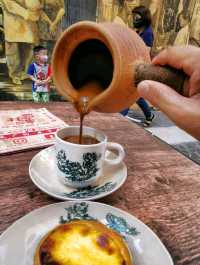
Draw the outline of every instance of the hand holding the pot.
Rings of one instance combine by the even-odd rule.
[[[141,97],[143,97],[149,101],[155,106],[156,106],[162,111],[181,128],[183,129],[196,138],[200,140],[200,72],[200,49],[196,47],[190,46],[181,47],[175,46],[177,47],[171,47],[163,51],[153,59],[153,64],[162,66],[167,65],[171,66],[174,68],[181,69],[189,76],[188,89],[187,87],[189,97],[185,97],[180,95],[168,86],[165,85],[158,82],[148,80],[146,81],[142,81],[138,86],[138,91]]]

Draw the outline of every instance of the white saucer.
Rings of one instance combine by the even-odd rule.
[[[29,174],[34,184],[40,189],[44,192],[56,198],[63,200],[94,200],[108,195],[112,193],[121,187],[125,181],[127,177],[127,168],[125,164],[121,163],[117,166],[109,166],[105,164],[103,170],[103,174],[98,181],[95,186],[79,189],[74,189],[64,185],[59,179],[59,176],[57,175],[55,157],[54,152],[54,148],[53,146],[43,150],[34,156],[30,163],[29,170]],[[110,158],[115,155],[111,152],[107,151],[105,156]]]

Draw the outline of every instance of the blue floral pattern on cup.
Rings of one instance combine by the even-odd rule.
[[[94,152],[92,153],[84,153],[82,158],[83,162],[82,163],[71,161],[68,159],[64,150],[60,150],[57,155],[57,165],[60,171],[64,173],[66,179],[72,182],[79,182],[88,180],[96,176],[97,173],[99,169],[97,165],[98,160],[101,158],[101,154],[98,154]]]

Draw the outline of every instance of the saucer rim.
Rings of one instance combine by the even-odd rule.
[[[123,167],[124,173],[124,175],[118,185],[115,186],[111,191],[103,192],[100,194],[94,196],[83,198],[73,198],[66,196],[68,195],[63,196],[58,194],[59,193],[54,193],[46,189],[39,184],[32,175],[31,171],[32,165],[34,161],[41,153],[46,151],[49,149],[54,149],[54,145],[53,145],[42,150],[33,156],[29,164],[29,176],[31,180],[37,188],[38,188],[43,192],[54,198],[64,201],[91,201],[99,199],[107,196],[115,192],[123,186],[128,177],[128,170],[126,165],[124,161],[123,161],[119,164]],[[109,150],[109,152],[113,153],[113,152]],[[77,190],[77,189],[78,188],[74,189]],[[98,186],[100,186],[99,184]]]

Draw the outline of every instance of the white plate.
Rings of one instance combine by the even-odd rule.
[[[55,156],[54,154],[55,150],[53,146],[43,150],[34,156],[30,163],[29,170],[29,174],[34,184],[40,189],[44,192],[56,198],[63,200],[94,200],[108,195],[112,193],[121,187],[125,181],[127,177],[127,168],[125,164],[121,163],[116,166],[111,166],[104,164],[103,173],[98,182],[94,186],[80,189],[74,189],[69,187],[61,183],[57,174],[56,167]],[[115,155],[111,152],[107,151],[105,156],[110,158]]]
[[[83,201],[85,202],[65,202],[54,204],[35,210],[16,222],[0,236],[0,265],[33,265],[33,259],[35,250],[41,238],[60,223],[76,219],[96,219],[111,228],[114,229],[122,234],[126,240],[129,248],[133,257],[133,265],[172,265],[174,264],[168,252],[162,243],[153,231],[135,217],[123,211],[105,204]]]

